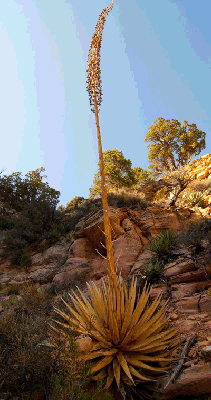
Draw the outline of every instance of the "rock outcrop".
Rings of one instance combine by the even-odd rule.
[[[186,338],[194,333],[197,335],[197,339],[191,347],[188,352],[179,376],[164,391],[164,386],[174,371],[177,360],[165,379],[159,381],[159,390],[163,393],[161,399],[172,399],[177,396],[199,396],[203,394],[211,394],[211,369],[210,365],[211,355],[211,264],[210,257],[204,258],[203,252],[198,255],[190,248],[182,248],[176,251],[174,261],[165,265],[164,270],[164,279],[162,283],[152,285],[150,295],[151,301],[160,293],[162,297],[161,304],[169,300],[168,310],[170,325],[178,327],[180,331],[181,344],[174,354],[174,358],[178,360],[181,354]],[[9,232],[0,231],[0,312],[4,312],[3,301],[9,298],[6,289],[10,287],[20,287],[27,282],[37,283],[44,288],[52,287],[59,292],[70,290],[77,285],[84,287],[85,282],[92,280],[100,286],[102,277],[107,275],[107,266],[103,214],[100,208],[80,220],[74,231],[67,234],[59,239],[57,243],[51,246],[45,238],[36,249],[30,249],[31,265],[26,272],[17,265],[17,268],[12,267],[9,261],[2,257],[3,241]],[[117,273],[121,273],[123,277],[129,279],[135,275],[142,278],[141,274],[143,266],[152,258],[153,254],[148,247],[149,241],[161,232],[171,228],[178,233],[185,228],[186,224],[198,215],[193,209],[183,208],[173,210],[152,203],[148,208],[138,209],[109,207],[115,264]],[[192,173],[196,175],[198,179],[211,179],[211,155],[207,155],[191,163],[189,167]],[[78,343],[81,353],[86,352],[92,345],[90,338],[79,338]],[[162,188],[162,182],[151,186],[151,196]],[[202,249],[206,249],[209,243],[203,238]],[[150,194],[146,191],[150,200]]]
[[[196,177],[196,179],[211,179],[211,154],[207,154],[207,155],[202,156],[198,159],[195,160],[188,165],[188,171],[189,171],[191,175]]]

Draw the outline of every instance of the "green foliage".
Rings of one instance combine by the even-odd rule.
[[[108,193],[108,202],[109,206],[113,206],[118,208],[125,207],[129,207],[133,209],[138,208],[145,208],[147,207],[147,203],[145,199],[145,196],[141,193],[137,193],[134,191],[121,189],[123,190],[121,190],[117,192],[112,192]]]
[[[71,201],[66,204],[66,210],[71,210],[76,209],[83,205],[84,199],[85,201],[84,197],[75,196]]]
[[[122,188],[127,188],[134,189],[138,188],[141,182],[145,182],[152,179],[150,174],[147,170],[137,167],[132,168],[131,160],[125,158],[122,152],[123,151],[119,151],[115,148],[114,150],[110,150],[103,152],[103,157],[105,173],[106,186],[108,192],[118,190]],[[90,197],[93,198],[101,196],[101,192],[102,190],[101,185],[100,162],[98,164],[98,172],[94,176],[93,186],[90,189]]]
[[[203,242],[203,241],[206,242],[206,250],[208,254],[209,259],[210,259],[211,241],[211,219],[202,217],[201,218],[197,218],[189,222],[187,226],[183,231],[179,233],[176,239],[177,243],[180,245],[184,245],[185,247],[189,247],[189,246],[193,247],[195,253],[197,254],[199,253],[205,249]]]
[[[164,266],[164,264],[155,257],[151,257],[153,258],[143,266],[143,272],[147,279],[148,283],[152,284],[155,283],[159,283],[164,280],[163,270]]]
[[[205,198],[203,194],[199,192],[194,192],[185,197],[185,202],[193,207],[197,205],[200,207],[204,207],[205,205]]]
[[[51,396],[52,400],[98,400],[103,391],[103,387],[105,383],[102,379],[98,381],[94,389],[87,391],[87,386],[91,383],[92,376],[90,373],[90,367],[89,363],[85,363],[79,356],[79,352],[75,340],[74,335],[67,333],[64,341],[57,339],[56,342],[56,347],[53,351],[53,357],[59,361],[56,367],[56,373],[52,374],[51,381],[52,388],[51,389]],[[113,396],[107,393],[103,398],[105,400],[112,400]]]
[[[208,196],[211,192],[211,180],[206,178],[207,179],[196,179],[190,184],[189,189],[195,192],[196,191],[197,191],[204,194],[205,192]]]
[[[0,230],[5,230],[14,228],[15,224],[13,220],[12,221],[11,217],[0,215]]]
[[[50,209],[54,210],[59,201],[58,199],[60,194],[60,192],[53,189],[46,183],[42,182],[43,178],[47,178],[46,174],[45,176],[40,175],[46,170],[42,167],[34,171],[30,171],[25,175],[25,179],[21,178],[22,173],[18,172],[12,174],[7,176],[6,175],[0,176],[0,196],[2,201],[7,205],[13,208],[17,211],[21,211],[26,209],[26,204],[31,204],[34,206],[31,209],[39,203],[40,205],[40,210],[43,210],[42,204],[47,203]]]
[[[206,133],[197,128],[196,124],[189,125],[187,121],[184,121],[182,125],[176,119],[166,120],[160,117],[154,121],[145,137],[145,141],[149,143],[148,148],[150,148],[148,158],[150,163],[149,167],[155,174],[159,175],[165,170],[175,170],[180,166],[184,166],[189,163],[193,156],[198,155],[206,146],[205,137]]]
[[[165,230],[167,231],[162,232],[156,237],[153,239],[149,245],[149,250],[154,253],[156,253],[157,256],[160,260],[160,258],[169,256],[171,252],[171,250],[175,241],[175,236],[176,236],[174,232],[170,230]]]
[[[180,166],[175,170],[169,171],[167,170],[163,171],[163,175],[162,179],[165,183],[168,192],[171,192],[172,196],[171,201],[171,205],[175,205],[177,200],[180,196],[183,191],[191,184],[194,179],[194,175],[193,177],[187,170],[187,168],[185,165],[184,167]]]
[[[49,349],[39,345],[39,343],[46,339],[47,324],[45,314],[36,307],[33,313],[31,308],[30,311],[24,301],[19,303],[16,295],[10,296],[8,304],[5,304],[5,308],[3,313],[0,317],[0,345],[1,349],[0,356],[0,392],[12,392],[12,398],[18,396],[18,398],[31,398],[30,393],[34,393],[37,388],[45,388],[47,391],[50,370],[53,364],[50,354]],[[29,393],[28,397],[21,397],[25,393]]]
[[[4,240],[5,247],[4,250],[4,256],[9,258],[13,265],[21,265],[27,268],[30,266],[30,261],[27,255],[27,250],[28,246],[37,241],[44,239],[48,232],[51,245],[56,242],[65,230],[61,224],[63,213],[56,209],[60,192],[49,187],[48,183],[43,183],[42,180],[47,177],[41,175],[45,169],[41,167],[35,171],[31,171],[26,174],[23,180],[20,173],[13,173],[12,175],[0,177],[0,196],[5,205],[13,208],[19,213],[11,217],[7,216],[6,219],[0,218],[0,227],[2,219],[2,226],[11,231],[10,236]]]
[[[28,249],[24,248],[21,256],[20,259],[20,266],[26,271],[31,267],[32,263],[31,257],[30,257]]]

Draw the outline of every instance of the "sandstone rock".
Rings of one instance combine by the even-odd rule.
[[[140,240],[141,240],[143,246],[146,247],[148,245],[149,241],[142,233],[139,227],[137,226],[135,226],[135,230],[138,235]]]
[[[121,235],[118,239],[113,242],[113,246],[114,256],[115,267],[118,273],[120,273],[121,272],[123,277],[127,276],[130,272],[143,246],[137,235],[137,238],[133,238],[129,237],[126,235],[122,236]]]
[[[203,281],[201,282],[187,283],[183,283],[175,285],[172,285],[171,290],[172,288],[172,298],[175,299],[180,299],[186,296],[188,296],[193,295],[193,294],[204,290],[210,286],[211,286],[211,282],[207,281]]]
[[[201,350],[201,353],[203,357],[206,361],[210,361],[211,359],[211,346],[209,345],[205,347]]]
[[[203,312],[207,312],[205,311],[211,312],[211,296],[209,295],[210,296],[204,295],[202,294],[200,301],[199,307],[200,305],[200,311]]]
[[[179,311],[182,312],[192,312],[194,313],[199,311],[200,294],[196,296],[190,297],[184,299],[178,300],[176,304]]]
[[[81,258],[69,258],[65,264],[57,271],[54,277],[52,282],[59,287],[65,286],[71,287],[79,284],[84,285],[88,281],[93,279],[93,277],[96,279],[100,279],[100,277],[107,275],[107,261],[105,260],[99,261],[101,260],[89,260]]]
[[[180,332],[181,334],[185,334],[185,335],[193,333],[196,328],[197,328],[198,324],[198,322],[197,321],[185,320],[184,322],[183,320],[181,324],[181,321],[178,322],[180,326]]]
[[[133,265],[131,272],[131,274],[135,273],[139,270],[142,271],[143,266],[153,257],[153,253],[150,250],[146,249],[139,255]]]
[[[76,340],[77,346],[78,344],[79,352],[81,353],[85,353],[91,350],[93,346],[93,342],[91,338],[88,336],[84,336],[86,337],[80,337],[77,339]]]
[[[39,253],[31,257],[32,259],[32,266],[41,265],[47,264],[51,262],[55,262],[62,258],[66,255],[67,251],[67,249],[62,245],[57,245],[59,244],[52,246],[48,249],[43,252],[44,253]]]
[[[196,365],[190,368],[187,368],[175,382],[175,383],[169,385],[162,399],[171,399],[176,396],[199,396],[206,393],[211,393],[211,365],[207,363],[200,365]]]
[[[194,264],[193,260],[188,259],[184,260],[184,258],[182,262],[177,261],[168,265],[164,267],[164,275],[167,277],[173,277],[175,280],[178,275],[193,271],[197,270],[196,269],[195,262]]]
[[[69,250],[69,256],[71,256],[74,258],[80,258],[95,259],[100,257],[97,253],[95,249],[93,247],[89,239],[87,238],[77,238],[71,246]]]
[[[173,313],[170,315],[170,319],[174,321],[177,320],[178,320],[179,316],[177,315],[179,314]]]
[[[94,249],[97,248],[101,254],[106,255],[105,248],[105,240],[104,227],[103,210],[92,212],[85,217],[81,219],[75,228],[75,233],[74,235],[76,239],[78,238],[85,237],[89,239]],[[124,229],[120,226],[120,222],[124,219],[128,217],[126,210],[122,209],[118,209],[114,207],[109,207],[109,215],[110,219],[112,240],[117,239],[120,235],[124,234]]]
[[[41,268],[29,274],[28,278],[31,282],[43,284],[43,283],[47,283],[53,280],[53,278],[55,274],[53,270],[49,268]]]
[[[150,295],[150,299],[153,300],[159,295],[162,295],[162,298],[166,299],[167,297],[167,290],[166,285],[153,285],[151,288]]]
[[[201,268],[196,271],[188,272],[187,272],[183,274],[171,277],[171,283],[173,284],[180,283],[197,282],[205,280],[208,276],[206,272],[203,268]]]

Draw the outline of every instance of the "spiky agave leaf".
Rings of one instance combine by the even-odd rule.
[[[54,310],[66,320],[65,324],[59,322],[58,325],[75,330],[79,333],[86,333],[93,341],[93,349],[84,357],[85,361],[91,361],[91,370],[94,380],[103,377],[107,376],[106,388],[108,388],[114,380],[119,388],[123,383],[133,385],[139,383],[149,382],[155,380],[154,376],[166,372],[170,360],[169,356],[171,352],[178,344],[177,333],[179,331],[172,328],[168,329],[168,320],[165,315],[166,309],[166,303],[163,307],[159,308],[160,300],[160,295],[150,305],[146,305],[149,298],[150,290],[145,286],[139,298],[136,300],[136,279],[133,279],[129,290],[127,288],[121,277],[117,276],[117,286],[115,287],[107,280],[103,279],[101,288],[99,288],[93,283],[87,284],[90,298],[89,302],[80,290],[80,297],[73,293],[71,297],[73,302],[73,306],[65,303],[71,315],[66,314],[57,309]],[[62,328],[58,327],[57,331]]]

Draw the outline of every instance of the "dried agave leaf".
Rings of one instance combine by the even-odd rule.
[[[98,288],[95,284],[89,284],[88,288],[92,305],[88,307],[89,300],[80,292],[81,297],[73,295],[74,297],[73,307],[68,307],[68,311],[73,311],[70,318],[66,313],[58,312],[66,321],[66,323],[59,323],[64,329],[73,328],[77,331],[82,331],[92,338],[94,342],[91,350],[83,359],[86,361],[91,361],[91,370],[94,380],[101,376],[107,377],[106,384],[107,389],[115,379],[118,389],[124,384],[133,385],[137,382],[146,382],[154,380],[152,374],[158,374],[165,373],[168,367],[166,366],[172,359],[168,357],[173,348],[177,346],[179,342],[177,336],[178,329],[168,328],[168,323],[165,314],[166,304],[158,310],[160,302],[160,297],[157,297],[151,305],[147,307],[147,303],[150,292],[145,286],[135,308],[136,290],[136,281],[132,281],[130,289],[127,289],[125,283],[117,277],[117,286],[114,287],[104,280],[102,282],[102,287]],[[86,322],[90,320],[90,325]],[[95,320],[92,319],[94,314]],[[156,366],[152,365],[156,362]]]

